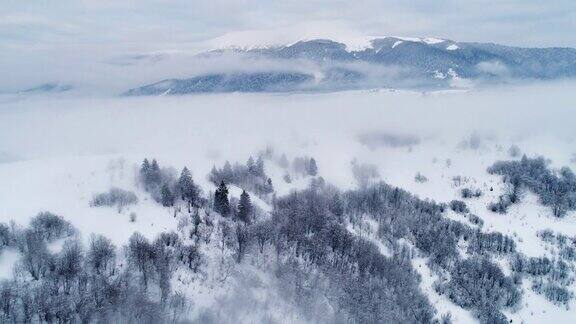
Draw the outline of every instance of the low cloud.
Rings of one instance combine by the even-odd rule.
[[[508,69],[506,65],[498,61],[485,61],[487,62],[482,62],[477,65],[477,68],[479,72],[486,73],[496,76],[502,77],[506,77],[510,74]]]

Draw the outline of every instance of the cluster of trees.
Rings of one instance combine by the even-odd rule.
[[[479,230],[476,230],[475,234],[470,236],[468,247],[468,251],[471,253],[480,254],[492,253],[500,255],[505,254],[510,254],[516,252],[516,244],[512,238],[501,233],[497,232],[484,233]]]
[[[126,206],[132,205],[138,203],[138,199],[136,195],[132,192],[117,188],[111,188],[108,192],[96,194],[90,202],[90,206],[95,207],[99,207],[106,206],[110,207],[115,206],[120,214]]]
[[[525,273],[536,276],[540,276],[548,274],[552,270],[553,262],[547,257],[525,257],[521,255],[517,255],[511,263],[511,268],[515,271],[521,273]]]
[[[571,237],[560,233],[555,233],[551,230],[547,229],[538,232],[537,234],[544,242],[554,245],[558,250],[558,256],[563,260],[570,262],[576,262],[576,236]]]
[[[508,210],[508,209],[512,204],[512,203],[507,194],[505,194],[499,196],[497,201],[488,203],[488,209],[493,212],[502,214],[506,214]]]
[[[518,253],[511,262],[511,269],[519,275],[527,275],[533,278],[533,282],[532,289],[537,293],[542,295],[555,304],[559,304],[567,305],[574,295],[567,287],[571,285],[574,281],[573,272],[573,266],[569,266],[566,262],[561,259],[557,260],[553,260],[547,257],[527,257]]]
[[[142,163],[139,172],[140,181],[143,185],[145,190],[148,191],[158,190],[168,179],[172,177],[171,173],[166,170],[161,170],[158,163],[156,159],[153,159],[151,163],[146,157]]]
[[[537,236],[543,241],[547,243],[562,246],[568,244],[576,245],[576,236],[572,237],[570,237],[564,234],[560,233],[556,233],[554,232],[550,229],[543,229],[545,230],[540,230],[537,232]]]
[[[351,170],[354,177],[359,187],[365,187],[372,183],[378,179],[380,175],[377,166],[372,164],[364,163],[360,163],[355,159],[351,161]]]
[[[185,314],[190,304],[185,297],[172,291],[171,278],[179,267],[196,273],[205,259],[197,246],[201,239],[208,244],[215,233],[223,249],[233,249],[240,264],[247,255],[272,257],[283,297],[291,300],[312,320],[340,320],[344,322],[408,322],[431,323],[437,318],[435,311],[419,288],[420,277],[410,263],[414,251],[403,245],[395,245],[391,256],[384,256],[375,244],[351,233],[346,227],[346,218],[369,209],[391,224],[387,227],[380,226],[380,235],[407,238],[436,264],[454,273],[444,289],[455,300],[474,310],[480,319],[502,315],[498,310],[511,304],[515,295],[507,277],[501,277],[492,264],[481,262],[471,267],[459,259],[456,248],[457,240],[463,237],[481,242],[472,244],[480,255],[488,251],[499,251],[498,242],[506,240],[494,235],[473,231],[462,224],[440,217],[446,206],[421,200],[399,189],[383,184],[342,193],[331,186],[319,182],[306,189],[276,200],[271,218],[256,220],[242,217],[251,213],[250,196],[244,191],[234,217],[220,218],[214,226],[214,217],[200,217],[198,211],[182,218],[188,225],[179,226],[190,241],[175,233],[162,233],[152,242],[136,232],[123,251],[119,251],[103,236],[93,236],[87,251],[76,241],[70,239],[59,253],[50,253],[46,247],[47,243],[73,235],[74,231],[69,224],[56,215],[42,214],[35,218],[27,230],[38,234],[34,236],[22,234],[5,225],[0,226],[0,244],[11,246],[19,238],[32,241],[23,247],[22,267],[27,270],[26,280],[5,281],[0,286],[3,303],[0,312],[2,321],[85,321],[154,322],[174,321]],[[484,273],[492,274],[480,284],[471,279]],[[227,190],[224,184],[220,194],[227,197]],[[499,287],[493,291],[487,287]]]
[[[560,305],[567,305],[574,296],[574,294],[568,290],[565,286],[562,286],[550,281],[540,279],[534,281],[532,285],[532,289],[539,294],[543,295],[547,299],[555,304]]]
[[[340,318],[344,321],[355,322],[417,322],[424,323],[431,322],[434,317],[434,310],[419,288],[419,276],[412,267],[407,253],[398,253],[391,257],[385,257],[374,244],[350,233],[342,221],[342,199],[339,193],[326,186],[321,185],[293,193],[276,201],[269,227],[272,233],[270,240],[278,254],[287,262],[297,263],[301,268],[304,260],[320,273],[325,282],[327,298],[334,302],[333,308],[338,309]],[[293,285],[301,285],[299,279],[295,278]]]
[[[47,241],[52,242],[60,238],[72,236],[76,233],[75,229],[67,222],[59,216],[50,212],[42,212],[31,219],[30,224],[30,230],[34,232]]]
[[[489,305],[480,302],[467,304],[478,318],[485,322],[497,321],[502,322],[506,319],[500,311],[502,308],[511,307],[518,296],[518,289],[511,279],[497,272],[498,266],[485,262],[478,262],[469,267],[465,267],[466,271],[458,270],[464,264],[459,252],[458,242],[462,240],[468,243],[468,254],[479,258],[493,253],[504,254],[515,254],[515,243],[510,237],[497,233],[484,233],[460,222],[448,219],[442,215],[448,206],[419,198],[401,189],[393,187],[385,183],[379,183],[372,186],[343,193],[344,214],[351,218],[352,223],[355,217],[361,218],[369,215],[379,222],[379,235],[384,242],[392,242],[402,238],[412,243],[418,250],[429,258],[429,264],[433,270],[440,270],[439,274],[446,272],[459,276],[466,282],[474,282],[476,276],[484,271],[488,273],[495,272],[496,283],[506,283],[497,294],[508,296],[515,296],[508,302],[493,302]],[[485,295],[491,286],[477,285],[465,285],[466,289],[459,290],[460,300],[474,300],[479,296]],[[486,317],[490,315],[495,317]]]
[[[504,275],[500,268],[486,257],[478,256],[474,256],[464,260],[458,261],[450,273],[450,279],[447,283],[438,284],[436,288],[439,292],[446,294],[452,301],[461,307],[472,310],[476,316],[484,323],[508,323],[504,315],[499,310],[503,308],[509,308],[518,305],[521,299],[521,292],[512,278]]]
[[[120,253],[107,238],[97,235],[91,236],[88,248],[84,248],[74,235],[75,231],[70,224],[57,215],[44,212],[33,218],[28,228],[0,225],[2,242],[18,250],[21,256],[12,280],[0,281],[0,322],[26,323],[31,322],[63,323],[78,322],[130,322],[153,323],[175,321],[185,315],[190,303],[182,294],[171,292],[170,280],[175,268],[180,264],[194,270],[197,263],[201,262],[202,256],[194,246],[184,244],[176,233],[163,233],[152,243],[136,232],[131,238],[125,254]],[[66,239],[59,253],[50,252],[47,244],[62,239]]]
[[[482,227],[484,223],[483,219],[476,215],[471,213],[470,212],[467,216],[468,220],[473,224],[477,225],[480,227]]]
[[[318,175],[318,166],[316,161],[314,158],[306,156],[296,157],[290,162],[285,154],[283,154],[278,157],[273,157],[272,151],[270,150],[261,155],[264,157],[270,159],[276,163],[280,168],[284,169],[286,173],[284,174],[283,178],[286,183],[291,183],[294,178],[311,176],[313,177]]]
[[[77,232],[71,225],[59,216],[49,212],[41,212],[31,220],[29,228],[23,229],[13,224],[9,226],[4,224],[0,224],[0,249],[7,248],[13,248],[18,250],[22,255],[20,269],[36,280],[37,280],[53,269],[55,265],[55,260],[51,255],[46,244],[62,239],[74,236]]]
[[[572,237],[559,233],[554,233],[551,229],[542,230],[537,233],[541,240],[557,249],[552,249],[554,260],[546,258],[528,258],[521,256],[514,260],[513,267],[514,271],[540,277],[535,279],[532,288],[536,292],[543,295],[548,299],[554,303],[567,305],[570,300],[574,297],[574,293],[567,288],[574,281],[574,269],[576,261],[576,237]]]
[[[454,263],[458,255],[457,246],[458,240],[473,241],[478,242],[469,246],[476,247],[470,252],[481,253],[497,250],[514,252],[513,240],[498,233],[483,233],[464,224],[447,218],[441,214],[447,209],[445,205],[426,200],[422,200],[406,191],[381,182],[373,186],[343,193],[345,213],[353,218],[369,215],[379,222],[379,235],[386,241],[395,241],[400,238],[404,238],[413,242],[416,247],[430,256],[432,261],[438,265],[444,267]]]
[[[143,185],[144,190],[150,193],[154,200],[165,205],[169,205],[171,201],[173,201],[175,196],[173,194],[170,187],[174,182],[174,172],[170,169],[160,169],[159,165],[156,159],[154,159],[150,162],[146,157],[141,164],[138,177],[139,183]]]
[[[245,166],[237,163],[232,166],[227,160],[222,168],[218,169],[214,166],[209,175],[210,181],[216,185],[218,185],[222,183],[233,184],[250,191],[262,197],[266,196],[274,191],[272,180],[266,174],[264,168],[264,159],[260,156],[256,161],[250,156]]]
[[[154,158],[151,163],[145,158],[139,170],[139,180],[146,191],[150,192],[153,198],[159,203],[166,207],[174,206],[180,201],[186,204],[189,213],[193,207],[198,207],[204,204],[205,200],[201,196],[201,190],[193,181],[191,173],[185,166],[180,174],[179,178],[175,178],[173,169],[160,169],[157,161]]]
[[[234,250],[235,262],[240,263],[248,257],[263,258],[264,262],[251,262],[251,266],[274,264],[272,268],[281,288],[279,294],[293,302],[312,321],[377,323],[382,322],[404,322],[433,323],[439,316],[419,287],[420,277],[410,261],[416,253],[427,257],[429,266],[441,278],[434,287],[464,309],[470,309],[482,323],[505,323],[503,309],[517,306],[521,297],[519,285],[523,275],[535,278],[533,289],[556,303],[566,303],[572,294],[561,287],[572,279],[570,267],[566,262],[544,258],[527,258],[517,253],[514,239],[500,233],[481,231],[476,227],[444,217],[448,208],[466,215],[472,223],[481,225],[481,219],[469,213],[464,202],[456,200],[444,205],[423,199],[383,182],[375,183],[367,182],[356,189],[343,192],[315,177],[308,188],[273,200],[272,217],[255,217],[256,210],[247,191],[243,191],[239,200],[229,198],[228,182],[248,189],[267,182],[261,157],[256,162],[251,158],[246,165],[227,165],[211,172],[210,177],[218,186],[209,205],[193,181],[188,169],[184,168],[178,178],[159,168],[157,161],[143,162],[139,178],[144,187],[166,207],[185,202],[191,212],[181,217],[178,226],[180,233],[161,233],[153,242],[136,232],[123,250],[118,250],[105,237],[93,236],[87,250],[73,238],[75,230],[58,215],[43,213],[34,218],[27,229],[0,224],[0,248],[15,247],[22,253],[21,264],[24,276],[0,283],[0,301],[0,322],[58,321],[159,322],[174,321],[188,309],[189,301],[171,288],[172,279],[178,268],[197,273],[207,260],[201,252],[199,243],[211,244],[225,251]],[[348,226],[362,223],[367,217],[377,223],[377,236],[392,252],[385,256],[375,244],[350,231]],[[489,258],[494,255],[511,255],[513,276],[508,276]],[[575,243],[568,238],[546,232],[540,237],[572,247]],[[111,191],[98,198],[98,205],[116,204],[120,195]],[[68,238],[60,253],[51,253],[46,244]],[[462,252],[462,240],[468,250]]]
[[[185,244],[175,232],[165,232],[160,234],[153,242],[149,242],[144,236],[137,232],[130,237],[127,249],[127,257],[128,265],[139,274],[142,289],[147,290],[151,282],[156,284],[161,293],[160,301],[166,302],[170,296],[171,292],[170,280],[174,272],[179,265],[184,265],[190,270],[197,271],[202,261],[203,256],[196,245]]]
[[[465,202],[460,200],[452,200],[449,204],[451,210],[452,210],[457,213],[464,214],[469,212],[469,210]]]
[[[253,217],[253,206],[249,195],[244,189],[241,194],[237,206],[232,207],[228,195],[228,188],[223,180],[215,191],[214,196],[214,204],[213,209],[221,215],[225,217],[231,215],[238,219],[247,224],[251,224]]]
[[[504,195],[500,197],[499,201],[490,205],[489,208],[494,211],[505,213],[508,206],[521,201],[522,190],[528,189],[537,194],[543,204],[552,208],[553,215],[557,217],[562,217],[569,211],[576,210],[576,175],[567,167],[562,168],[557,172],[551,171],[543,157],[532,158],[528,158],[524,155],[519,161],[498,161],[488,168],[488,173],[502,175],[506,184],[506,191]]]
[[[518,284],[501,272],[497,265],[487,261],[477,262],[470,266],[459,256],[458,241],[462,239],[468,241],[468,253],[478,260],[483,260],[492,253],[509,254],[516,252],[513,239],[499,233],[485,233],[442,216],[447,206],[429,201],[422,200],[400,189],[381,183],[344,192],[323,183],[317,183],[309,188],[276,200],[271,220],[256,223],[248,227],[248,246],[272,246],[284,265],[297,270],[308,269],[317,275],[329,299],[338,302],[331,306],[339,310],[338,316],[346,321],[359,322],[431,322],[435,312],[418,288],[419,277],[410,262],[413,252],[403,244],[392,244],[393,256],[385,257],[374,244],[354,235],[346,229],[346,222],[354,222],[368,215],[379,222],[379,236],[386,242],[396,242],[401,238],[407,239],[421,252],[428,256],[433,269],[441,269],[455,275],[456,281],[446,283],[444,290],[458,296],[482,321],[490,322],[497,318],[501,323],[506,319],[500,310],[517,304],[520,298]],[[476,276],[483,273],[490,273],[491,277],[479,284],[474,284]],[[297,279],[290,275],[291,284],[301,288],[305,279]],[[307,291],[301,291],[305,300]],[[465,269],[457,275],[458,268]],[[464,282],[464,289],[460,285],[460,281]],[[498,289],[491,290],[494,284]]]
[[[207,260],[201,252],[200,244],[216,244],[223,249],[234,249],[236,262],[241,262],[244,256],[251,250],[263,252],[267,244],[272,241],[272,230],[267,226],[271,223],[254,223],[254,211],[249,194],[244,191],[238,203],[225,218],[211,217],[210,208],[204,205],[204,217],[199,216],[202,209],[196,208],[194,212],[180,217],[178,227],[180,235],[173,232],[161,233],[153,242],[138,233],[133,234],[126,247],[118,251],[107,238],[100,236],[92,236],[88,249],[84,249],[74,236],[75,231],[70,224],[57,215],[46,213],[40,214],[32,220],[28,229],[0,224],[0,250],[6,248],[18,248],[22,255],[19,274],[15,279],[0,283],[0,322],[142,322],[147,323],[176,322],[187,314],[191,303],[182,295],[171,288],[175,271],[199,272]],[[68,239],[60,252],[51,252],[48,243],[63,239]],[[229,198],[225,184],[222,197]],[[185,200],[189,196],[182,190]],[[205,274],[199,274],[198,278],[204,278]],[[188,172],[183,171],[183,180]],[[198,191],[198,199],[202,199]]]
[[[479,189],[466,188],[462,188],[460,192],[463,199],[473,198],[477,198],[481,196],[482,196],[482,191]]]
[[[424,183],[428,181],[428,178],[424,176],[424,175],[419,172],[418,171],[414,178],[414,180],[418,183]]]
[[[313,320],[326,319],[326,313],[337,312],[330,318],[348,322],[416,322],[431,323],[435,317],[435,311],[419,288],[419,276],[410,263],[411,252],[406,248],[400,248],[390,257],[384,256],[375,244],[352,234],[347,230],[344,222],[346,199],[342,193],[320,181],[315,183],[305,190],[296,192],[275,201],[271,218],[247,221],[241,216],[250,211],[249,195],[244,192],[236,209],[236,217],[217,218],[216,232],[218,240],[217,244],[222,250],[231,249],[235,252],[236,262],[240,263],[248,256],[265,258],[274,263],[275,278],[279,279],[282,297],[289,299]],[[226,205],[227,187],[222,182],[214,196],[214,209],[218,210],[224,206],[231,206],[230,199]],[[332,306],[325,305],[328,300]]]
[[[291,166],[294,173],[301,176],[316,176],[318,173],[318,168],[316,160],[312,157],[303,156],[305,157],[298,157],[294,158]]]

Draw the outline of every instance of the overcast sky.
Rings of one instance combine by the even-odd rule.
[[[79,61],[100,60],[119,54],[159,51],[196,51],[237,42],[241,45],[262,42],[282,43],[299,39],[322,37],[354,40],[364,36],[392,35],[397,36],[426,36],[452,39],[458,41],[486,41],[514,45],[539,47],[552,46],[576,47],[576,1],[572,0],[413,0],[409,1],[391,0],[309,0],[303,1],[237,0],[0,0],[0,73],[12,75],[21,74],[20,78],[26,78],[26,73],[19,73],[24,66],[55,65]]]
[[[161,45],[179,44],[218,37],[230,32],[246,30],[267,30],[280,28],[284,30],[292,26],[301,31],[306,25],[330,28],[366,35],[433,36],[470,41],[492,41],[515,45],[538,46],[576,46],[576,0],[436,0],[413,0],[409,1],[391,0],[342,1],[338,0],[275,1],[265,0],[171,0],[36,0],[32,1],[4,0],[0,3],[0,38],[3,46],[39,46],[95,43],[117,45],[123,44],[154,43]]]

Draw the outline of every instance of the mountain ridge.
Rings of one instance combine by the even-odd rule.
[[[207,73],[185,79],[169,79],[129,90],[126,95],[155,95],[165,93],[180,94],[210,92],[254,92],[339,89],[361,89],[378,87],[409,88],[414,86],[428,88],[453,88],[455,80],[467,79],[482,82],[506,82],[529,79],[536,80],[550,80],[576,77],[576,49],[563,47],[531,48],[501,45],[493,43],[457,42],[448,39],[426,38],[385,37],[372,39],[369,47],[351,51],[346,44],[328,39],[302,40],[289,45],[248,48],[222,48],[204,52],[197,56],[205,58],[216,58],[227,55],[246,60],[269,60],[282,63],[306,61],[313,64],[317,70],[305,72],[290,67],[281,71],[240,71]],[[364,70],[357,65],[367,66]],[[247,87],[243,83],[254,84]],[[343,83],[342,75],[347,76]],[[160,86],[168,84],[169,88]],[[206,86],[207,82],[213,86]]]

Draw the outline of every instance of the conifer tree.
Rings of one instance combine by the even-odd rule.
[[[156,159],[153,159],[150,168],[150,170],[148,178],[149,185],[159,187],[162,181],[162,177],[160,169]]]
[[[145,158],[142,163],[140,170],[140,174],[142,175],[146,175],[149,174],[150,170],[150,164],[147,158]]]
[[[254,174],[256,173],[256,167],[255,162],[252,156],[250,156],[247,162],[247,166],[249,173]]]
[[[244,190],[243,190],[242,194],[241,194],[238,206],[238,215],[239,219],[248,224],[250,224],[251,223],[252,205],[249,194]]]
[[[312,176],[316,176],[318,172],[318,169],[316,161],[314,158],[312,158],[309,160],[308,169],[308,174]]]
[[[197,200],[199,194],[199,190],[192,179],[190,171],[185,167],[184,167],[181,173],[181,175],[178,181],[178,185],[181,197],[181,199],[187,202],[188,208],[189,213],[192,206],[196,206]]]
[[[148,190],[150,176],[151,168],[150,164],[147,158],[145,158],[141,166],[140,171],[140,180],[144,183],[145,189],[146,190]]]
[[[230,207],[228,197],[228,189],[224,181],[221,181],[221,182],[218,188],[216,189],[214,198],[214,209],[219,213],[224,216],[228,215],[230,211]]]
[[[163,206],[168,207],[173,206],[174,204],[175,197],[172,191],[167,184],[162,185],[161,194],[161,201]]]

